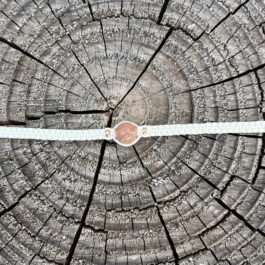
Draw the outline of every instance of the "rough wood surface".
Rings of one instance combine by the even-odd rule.
[[[0,264],[174,264],[262,265],[265,260],[265,192],[264,135],[202,135],[196,136],[142,139],[133,147],[121,147],[105,141],[71,143],[0,139]],[[108,124],[113,127],[124,119],[140,125],[220,121],[248,121],[264,119],[265,60],[265,0],[108,0],[0,0],[0,125],[46,128],[102,128]]]

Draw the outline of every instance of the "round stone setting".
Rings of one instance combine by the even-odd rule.
[[[135,124],[131,122],[127,121],[123,121],[114,127],[114,140],[119,144],[123,146],[131,146],[136,143],[139,139],[139,133],[138,126]]]

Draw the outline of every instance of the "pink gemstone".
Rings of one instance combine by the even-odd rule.
[[[115,128],[115,138],[117,141],[119,143],[123,145],[129,146],[134,144],[137,141],[138,137],[138,126],[133,123],[125,121],[126,122],[122,122],[117,126]]]

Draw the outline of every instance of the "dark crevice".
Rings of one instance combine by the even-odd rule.
[[[175,157],[180,161],[188,168],[194,173],[204,180],[207,183],[212,187],[217,190],[220,191],[220,190],[215,184],[210,181],[205,177],[198,172],[190,166],[177,156]]]
[[[227,189],[233,181],[237,176],[235,175],[231,175],[229,179],[226,183],[224,187],[222,189],[220,193],[220,197],[222,197],[225,191],[226,193]]]
[[[0,254],[4,249],[4,248],[10,244],[15,237],[16,239],[17,234],[18,236],[19,231],[19,230],[15,232],[12,236],[12,237],[9,238],[8,241],[5,242],[4,247],[3,245],[0,249]],[[9,262],[8,264],[10,264]]]
[[[104,265],[108,264],[107,263],[107,257],[109,253],[107,249],[108,235],[107,233],[106,236],[104,250],[105,255],[104,260]]]
[[[262,113],[263,118],[265,121],[265,113],[263,111],[262,107],[262,103],[263,103],[265,99],[264,94],[264,89],[262,87],[262,83],[259,76],[258,71],[254,71],[255,77],[257,81],[258,87],[260,94],[261,97],[259,109],[260,113]]]
[[[106,57],[108,57],[107,53],[107,49],[105,37],[103,28],[103,24],[101,20],[99,19],[95,19],[94,15],[90,1],[87,1],[87,3],[90,13],[91,17],[93,21],[98,21],[100,24],[102,34],[102,38],[103,40],[104,46]],[[83,3],[86,3],[86,1],[83,1]]]
[[[214,167],[226,174],[229,174],[230,176],[230,178],[223,188],[222,188],[220,193],[220,197],[222,197],[223,193],[225,192],[227,188],[232,182],[235,178],[237,178],[251,186],[252,189],[259,192],[264,194],[264,192],[263,191],[256,188],[252,185],[255,183],[255,175],[254,177],[252,181],[253,182],[250,182],[245,179],[241,177],[236,175],[232,175],[228,172],[219,167],[205,154],[199,150],[195,150],[202,155],[211,162]],[[194,142],[197,144],[199,143],[193,140],[188,137],[186,137],[182,136],[186,139]],[[261,163],[260,161],[260,166],[258,166],[258,169],[262,169]],[[258,154],[253,154],[256,155]],[[262,159],[261,160],[262,162]],[[255,174],[256,176],[256,173]]]
[[[181,28],[178,30],[180,30],[187,35],[191,37],[193,41],[184,51],[185,54],[194,44],[195,43],[205,34],[205,30],[201,32],[201,34],[196,37],[194,37],[189,33],[185,30]]]
[[[260,193],[265,194],[262,190],[258,189],[253,186],[254,184],[237,175],[232,175],[228,172],[225,171],[219,167],[215,165],[213,161],[205,154],[204,153],[199,151],[200,150],[195,150],[205,157],[211,162],[213,166],[219,170],[221,170],[223,173],[228,174],[230,175],[230,179],[228,181],[222,189],[220,189],[220,193],[219,195],[221,198],[223,194],[234,179],[235,178],[237,178],[246,183],[254,190]],[[263,168],[262,166],[261,168]]]
[[[252,107],[241,107],[230,109],[226,109],[226,111],[236,111],[243,110],[254,109],[258,109],[256,108],[260,106],[254,106]]]
[[[65,110],[49,111],[45,111],[42,113],[49,115],[54,115],[60,113],[77,114],[98,114],[107,113],[109,112],[109,108],[108,110],[79,110],[81,111],[73,110],[65,109]]]
[[[120,12],[123,16],[123,10],[124,2],[123,1],[125,0],[121,0]]]
[[[48,264],[52,263],[53,264],[59,265],[63,265],[63,263],[58,262],[53,259],[50,259],[40,254],[37,254],[37,256],[41,259],[46,260],[44,261],[48,262]]]
[[[105,37],[103,28],[103,24],[101,20],[99,20],[100,25],[102,33],[102,39],[104,44],[105,54],[108,59],[107,48]]]
[[[21,26],[15,21],[11,18],[13,17],[8,16],[3,10],[0,10],[1,13],[5,16],[13,23],[21,30]]]
[[[65,27],[62,22],[61,18],[57,16],[56,15],[54,11],[49,2],[51,0],[47,0],[49,1],[46,3],[49,8],[51,11],[51,12],[53,15],[58,21],[60,25],[64,30],[66,34],[70,39],[73,43],[74,43],[74,42],[71,36],[67,31]]]
[[[44,152],[44,150],[42,150],[36,153],[33,153],[33,155],[27,159],[29,159],[29,161],[28,162],[24,164],[19,166],[20,167],[14,167],[14,169],[13,169],[6,174],[1,177],[0,176],[0,180],[4,178],[6,178],[18,170],[21,170],[22,169],[29,164],[30,164],[32,158],[33,159],[37,155],[42,152]],[[22,147],[18,148],[17,148],[10,150],[10,152],[15,150],[22,149]],[[49,142],[45,144],[42,146],[44,147],[50,144],[50,142]],[[8,161],[9,160],[5,160],[0,162],[1,163]]]
[[[134,147],[136,146],[132,146],[137,157],[142,167],[148,174],[152,179],[153,177],[150,171],[149,170],[144,164],[141,158],[140,157],[140,156],[136,148]]]
[[[190,260],[188,259],[194,257],[199,256],[205,254],[205,253],[207,250],[206,248],[202,248],[200,249],[199,249],[196,251],[184,256],[180,258],[180,261],[185,261]]]
[[[230,12],[222,19],[213,27],[209,33],[211,33],[218,27],[222,24],[223,24],[225,20],[226,20],[232,15],[236,14],[241,8],[247,4],[250,0],[247,0],[242,3],[243,4],[238,5],[238,6],[234,11]]]
[[[31,78],[37,81],[42,82],[46,84],[62,90],[68,92],[68,93],[83,99],[86,99],[81,96],[77,94],[76,94],[73,92],[64,88],[58,86],[50,82],[48,82],[44,80],[34,77]]]
[[[246,134],[232,133],[227,134],[230,135],[238,137],[243,137],[257,139],[261,139],[262,137],[258,135]]]
[[[87,74],[94,85],[100,94],[104,99],[107,103],[107,99],[97,84],[94,80],[84,64],[82,63],[74,51],[72,49],[72,52],[75,57],[79,63],[83,68]]]
[[[0,85],[8,86],[10,85],[3,82],[0,82]]]
[[[217,257],[213,251],[212,249],[208,248],[208,247],[201,236],[199,234],[199,237],[205,248],[206,249],[211,252],[211,253],[216,261],[217,262],[218,262],[218,258]]]
[[[265,67],[265,63],[264,63],[260,65],[251,69],[245,71],[235,76],[232,76],[223,80],[206,85],[192,89],[184,91],[178,94],[188,93],[186,92],[191,92],[206,88],[210,87],[215,86],[229,82],[242,77],[249,74],[257,71]]]
[[[20,84],[28,86],[29,84],[26,83],[22,81],[15,79],[12,80],[12,81]]]
[[[164,2],[159,15],[158,19],[157,24],[160,24],[166,11],[168,5],[170,1],[171,0],[164,0]]]
[[[174,262],[175,264],[179,264],[179,257],[176,250],[175,246],[170,234],[163,217],[158,206],[158,202],[155,196],[151,187],[149,186],[150,193],[155,203],[156,211],[157,209],[158,216],[165,232],[166,236],[172,251],[172,253],[174,257]],[[138,152],[134,145],[133,147],[134,151],[135,151],[136,155],[144,170],[146,170],[146,171],[151,178],[153,178],[152,174],[150,172],[146,166],[144,164],[138,153]]]
[[[28,263],[28,265],[31,265],[33,261],[36,257],[41,257],[39,255],[45,245],[50,238],[51,235],[49,235],[46,242],[43,242],[41,246],[38,251],[38,253],[34,254]]]
[[[70,264],[72,259],[77,245],[83,228],[85,227],[85,222],[90,206],[92,202],[93,196],[96,188],[97,182],[99,176],[100,170],[102,165],[106,147],[108,141],[104,140],[102,145],[101,146],[100,154],[96,170],[94,176],[94,178],[90,193],[88,199],[84,212],[83,212],[79,227],[78,228],[75,234],[71,247],[70,247],[68,255],[66,259],[65,264]]]
[[[92,82],[95,86],[101,95],[104,99],[106,102],[107,100],[107,99],[104,95],[99,87],[94,80],[89,72],[85,66],[80,60],[76,53],[72,50],[71,50],[73,54],[79,63],[83,68],[89,77]],[[66,34],[70,39],[73,44],[75,44],[75,43],[71,36],[67,31],[60,18],[61,17],[57,17],[52,8],[49,2],[47,2],[47,4],[52,13],[56,19],[58,19],[60,25],[64,30],[66,33]],[[103,33],[103,28],[101,20],[100,23],[102,30],[102,35]],[[103,40],[105,45],[105,49],[106,49],[106,45],[104,37],[104,34],[103,36]]]
[[[226,212],[222,217],[222,218],[213,225],[210,227],[209,227],[206,229],[201,233],[200,232],[200,237],[207,236],[210,232],[211,231],[218,227],[220,225],[224,222],[226,221],[226,220],[231,214],[230,212]]]
[[[232,182],[235,178],[236,178],[244,182],[250,186],[248,187],[250,187],[254,190],[260,193],[265,194],[265,192],[262,190],[258,189],[254,187],[255,181],[251,180],[253,181],[250,182],[247,180],[237,175],[231,175],[230,179],[228,181],[222,189],[220,195],[220,197],[222,197],[224,192],[225,192],[228,187]]]
[[[265,35],[265,26],[264,28],[265,22],[263,22],[259,24],[259,27],[264,35]]]
[[[170,27],[167,33],[163,39],[159,46],[155,51],[154,53],[148,61],[144,68],[140,74],[131,87],[125,94],[117,104],[114,109],[115,110],[124,100],[135,87],[140,79],[147,70],[152,62],[156,56],[160,51],[163,47],[168,39],[171,35],[174,29]]]
[[[175,264],[179,264],[179,257],[176,250],[175,245],[172,239],[170,234],[163,217],[160,211],[160,209],[156,204],[156,208],[157,210],[158,216],[163,227],[168,241],[170,245],[174,258],[174,260]],[[156,197],[155,196],[151,187],[149,185],[149,189],[152,197],[155,203],[157,203]]]
[[[42,111],[43,115],[39,116],[27,115],[26,116],[26,120],[39,120],[44,117],[44,115],[49,115],[66,114],[78,115],[93,114],[105,114],[111,111],[109,110],[111,109],[103,110],[83,110],[77,111],[79,110],[75,110],[63,109],[65,110],[47,111]]]
[[[87,1],[87,2],[84,0],[83,1],[83,3],[87,3],[90,13],[91,16],[93,21],[95,21],[95,20],[92,8],[90,1]]]
[[[65,77],[55,70],[46,64],[46,63],[39,59],[34,56],[20,47],[14,43],[10,42],[4,38],[0,36],[0,42],[7,44],[8,46],[20,52],[26,56],[34,60],[43,65],[47,68],[52,71],[59,76],[64,79],[65,79]]]
[[[30,189],[28,190],[20,196],[19,197],[16,202],[15,202],[11,205],[5,209],[0,212],[0,217],[4,215],[5,213],[9,212],[15,208],[20,202],[23,198],[27,196],[31,191],[35,190],[45,182],[51,178],[57,171],[58,169],[65,161],[67,159],[71,156],[69,155],[63,159],[59,165],[56,170],[55,170],[46,178],[41,181],[36,185]]]
[[[235,216],[240,220],[253,232],[257,232],[263,236],[264,238],[265,236],[265,232],[264,232],[259,229],[257,229],[253,226],[240,214],[234,209],[232,209],[224,203],[221,199],[215,198],[214,198],[223,208],[227,210]]]
[[[256,184],[255,183],[260,173],[261,168],[262,170],[262,165],[264,156],[265,146],[265,135],[263,132],[261,139],[262,139],[261,150],[261,154],[260,154],[258,159],[257,168],[255,172],[254,176],[252,180],[252,184]],[[254,72],[254,73],[257,80],[258,86],[260,93],[261,96],[260,109],[261,114],[262,112],[263,120],[265,119],[265,112],[264,114],[262,108],[262,104],[264,101],[264,91],[261,85],[261,81],[257,71]]]
[[[49,221],[55,212],[54,210],[47,218],[43,223],[41,227],[39,228],[35,234],[35,237],[37,237],[41,231],[46,225]]]
[[[75,78],[71,75],[69,70],[67,66],[61,61],[61,62],[66,69],[67,69],[69,74],[71,78],[83,88],[88,91],[88,89],[84,86]],[[39,79],[39,80],[43,82],[54,86],[69,92],[70,93],[84,99],[86,98],[81,97],[81,96],[74,93],[70,91],[64,89],[53,84],[52,84],[45,82],[44,81]],[[53,46],[55,44],[57,44],[61,49],[65,51],[65,50],[62,46],[58,41],[55,41],[54,44],[50,45]],[[44,26],[45,30],[48,32],[51,37],[53,37],[53,35],[49,30],[48,28]],[[38,19],[35,18],[39,25],[43,26],[42,23],[39,22]],[[93,93],[90,92],[90,94],[94,97]],[[38,80],[37,78],[34,79]],[[35,78],[33,77],[32,77],[33,79]],[[73,43],[73,40],[72,41]]]
[[[39,120],[44,116],[40,115],[42,116],[34,116],[26,114],[25,117],[26,121],[32,121]]]
[[[86,224],[86,219],[91,205],[96,188],[98,181],[98,179],[102,165],[106,148],[107,144],[107,140],[104,140],[101,146],[100,153],[97,166],[95,172],[93,181],[92,185],[87,202],[80,221],[80,224],[76,232],[71,245],[67,256],[65,261],[65,265],[70,265],[76,248],[82,231]],[[107,127],[111,127],[112,121],[112,112],[111,114],[108,121]]]
[[[230,12],[220,21],[211,29],[209,33],[206,33],[205,29],[196,39],[194,39],[193,43],[191,43],[185,51],[186,53],[194,44],[195,43],[205,34],[209,34],[213,32],[216,28],[220,26],[226,19],[232,15],[236,14],[241,8],[242,7],[250,1],[251,0],[246,0],[246,1],[238,6],[234,11]]]
[[[263,167],[262,166],[263,162],[264,154],[265,143],[264,134],[263,135],[262,141],[261,154],[259,156],[257,166],[257,168],[254,174],[254,176],[252,180],[252,184],[255,184],[258,177],[260,173],[260,170],[265,168]]]
[[[87,228],[91,230],[95,233],[102,233],[106,234],[109,233],[105,230],[101,228],[95,228],[94,226],[87,224],[86,225],[85,223],[84,228]],[[78,223],[80,224],[80,222],[75,222]]]
[[[9,120],[7,121],[0,121],[0,125],[13,125],[17,126],[24,125],[25,127],[26,123],[23,121],[17,121],[13,120]]]
[[[195,37],[190,33],[188,31],[181,27],[171,27],[175,30],[174,31],[178,30],[182,32],[186,35],[190,37],[193,41],[193,42],[186,50],[190,49],[188,48],[190,47],[201,38],[201,37],[205,32],[206,31],[202,31],[201,34],[196,37]],[[169,23],[168,25],[167,23],[166,26],[170,27]]]
[[[145,205],[147,206],[139,207],[138,206],[127,208],[123,208],[119,209],[115,208],[116,209],[110,208],[112,209],[108,208],[107,207],[106,212],[115,212],[119,213],[123,212],[130,212],[136,210],[140,212],[145,211],[149,209],[152,209],[156,206],[152,205]],[[156,205],[159,206],[159,205],[163,206],[168,205],[171,203],[175,202],[176,200],[180,195],[181,194],[188,193],[185,191],[180,191],[180,194],[175,195],[175,196],[170,199],[168,199],[165,201],[157,201]],[[172,180],[170,179],[174,184],[177,187],[176,183]],[[145,170],[149,170],[145,167],[144,168]]]
[[[69,263],[66,262],[65,264],[70,264],[72,259],[74,255],[75,249],[79,241],[80,236],[83,228],[87,227],[91,229],[96,233],[107,233],[104,229],[96,228],[85,223],[86,218],[88,214],[91,204],[93,200],[93,194],[95,193],[97,182],[100,172],[104,158],[105,151],[106,145],[106,140],[102,144],[98,161],[98,163],[93,182],[86,207],[81,220],[79,223],[81,223],[76,233],[69,252],[68,258],[70,259]],[[176,251],[174,243],[168,230],[165,222],[163,216],[160,211],[159,204],[151,187],[149,187],[152,196],[157,210],[160,221],[165,231],[168,240],[173,252],[174,256],[174,260],[177,265],[179,258]],[[89,114],[104,113],[109,112],[104,110],[95,110],[73,111],[66,109],[67,110],[50,111],[46,111],[42,114],[50,115],[54,115],[58,113],[83,114]],[[147,62],[150,63],[146,67],[142,72],[136,81],[130,89],[117,105],[119,105],[125,98],[134,88],[151,63]],[[161,10],[159,16],[157,23],[160,24],[166,11],[169,0],[165,0]],[[239,10],[236,10],[240,8],[250,0],[247,0],[242,4],[235,10],[231,12],[210,31],[212,32],[216,28],[226,19],[232,14],[236,13]],[[148,168],[145,166],[140,156],[135,147],[133,147],[138,158],[142,166],[150,176],[152,179],[152,175]],[[106,43],[103,32],[102,20],[98,20],[100,23],[103,36],[103,40],[105,47],[105,51],[107,55]],[[225,186],[224,190],[230,185],[234,177],[238,176],[231,176],[228,182]],[[105,265],[107,258],[107,237],[105,244]],[[36,120],[40,119],[40,117],[25,116],[30,120]],[[93,20],[95,20],[90,3],[88,2],[90,9],[91,15]],[[250,135],[251,136],[246,135],[245,137],[254,138],[261,138],[260,136]],[[191,36],[194,41],[196,41],[205,33],[203,32],[199,37],[195,39]],[[21,124],[6,124],[9,125],[25,125],[25,122],[21,122]],[[198,173],[198,172],[190,167],[188,168],[198,175]],[[54,260],[50,260],[45,258],[47,263],[54,262]],[[199,249],[197,254],[205,250],[203,249]],[[189,34],[182,29],[179,29],[186,34]],[[227,215],[231,214],[231,211],[227,211]],[[208,247],[202,241],[206,249]],[[123,1],[121,3],[121,10],[123,9],[122,7]],[[262,145],[262,150],[264,150],[264,145]],[[63,26],[59,18],[58,18],[61,25]],[[88,3],[84,0],[83,0],[83,3]],[[260,229],[253,228],[257,231]],[[214,184],[213,188],[217,188]],[[254,71],[255,75],[258,72]],[[245,136],[243,135],[235,135],[238,136]],[[163,161],[165,165],[169,166]],[[261,165],[257,167],[260,169]],[[40,257],[39,253],[36,255]],[[263,155],[259,157],[263,158]],[[221,190],[221,196],[223,191]],[[153,60],[156,55],[155,53]],[[206,178],[200,175],[199,175],[201,177]],[[78,58],[79,64],[80,62]],[[104,256],[104,249],[103,254]],[[142,264],[142,257],[141,262]]]

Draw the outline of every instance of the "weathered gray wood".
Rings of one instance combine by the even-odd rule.
[[[0,264],[223,264],[244,264],[261,265],[265,259],[264,196],[265,176],[264,135],[202,135],[194,136],[142,139],[134,146],[126,148],[105,142],[77,142],[67,143],[0,139]],[[77,0],[48,1],[44,0],[0,0],[0,125],[69,129],[113,127],[121,121],[128,120],[140,125],[220,121],[250,121],[264,119],[265,45],[265,0],[170,0],[123,0],[119,1]]]

